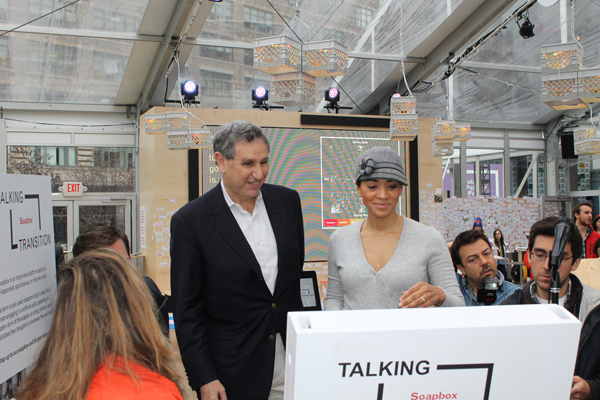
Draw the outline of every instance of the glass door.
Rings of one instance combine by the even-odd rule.
[[[73,220],[73,201],[53,201],[52,205],[53,209],[54,237],[55,243],[61,246],[64,251],[69,251],[72,247],[74,241]]]
[[[73,245],[78,235],[100,224],[109,225],[124,232],[130,240],[132,253],[137,251],[137,231],[131,229],[135,224],[132,209],[135,205],[135,195],[121,196],[117,198],[113,195],[102,195],[85,196],[77,199],[66,199],[61,195],[53,195],[53,209],[55,242],[62,246],[67,255],[66,260],[70,259]]]
[[[75,230],[77,234],[85,232],[98,225],[108,225],[124,232],[131,238],[131,222],[130,218],[131,212],[128,202],[111,202],[107,204],[103,202],[83,201],[75,201]]]

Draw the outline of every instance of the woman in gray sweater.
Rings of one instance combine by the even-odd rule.
[[[390,148],[376,147],[363,152],[357,159],[355,165],[355,175],[357,190],[368,212],[368,217],[364,220],[339,229],[331,235],[329,243],[328,262],[328,288],[325,303],[325,310],[404,308],[438,306],[464,306],[464,300],[459,288],[446,244],[440,233],[435,229],[399,215],[397,211],[398,201],[407,182],[402,161],[397,153]]]

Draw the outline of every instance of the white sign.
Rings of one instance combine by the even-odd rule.
[[[146,213],[145,206],[140,206],[140,245],[141,249],[146,249]]]
[[[358,399],[369,400],[412,400],[455,399],[484,400],[569,398],[581,323],[566,310],[555,305],[471,307],[353,311],[299,312],[288,313],[286,359],[285,400],[329,399],[336,400]],[[514,338],[516,345],[528,342],[527,351],[519,356],[507,349],[507,338]]]
[[[0,268],[0,381],[4,381],[33,363],[35,357],[50,327],[54,298],[56,290],[56,275],[50,176],[0,175],[0,252],[2,259],[2,268]]]
[[[63,185],[63,191],[62,189],[63,196],[69,197],[72,196],[82,196],[85,190],[83,185],[82,182],[64,182]]]

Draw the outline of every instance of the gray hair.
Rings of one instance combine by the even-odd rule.
[[[229,123],[222,125],[220,131],[214,136],[213,143],[213,150],[222,154],[225,158],[230,160],[235,157],[235,144],[239,142],[244,142],[249,143],[255,140],[261,140],[266,144],[268,152],[270,152],[270,144],[263,132],[262,128],[248,121],[236,120]]]

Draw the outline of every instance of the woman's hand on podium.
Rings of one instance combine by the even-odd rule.
[[[444,302],[446,298],[445,292],[440,288],[421,281],[406,291],[402,293],[398,308],[424,308],[432,306],[441,306]]]

